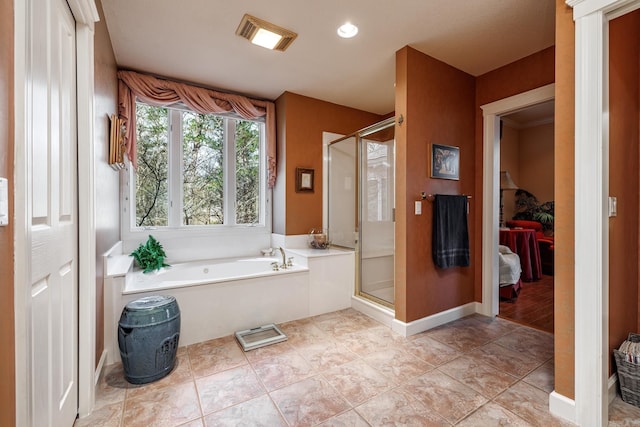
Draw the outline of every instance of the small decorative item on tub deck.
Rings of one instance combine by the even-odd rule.
[[[328,238],[327,229],[315,228],[310,230],[308,237],[308,243],[311,248],[318,249],[328,249],[330,245]]]
[[[130,254],[135,260],[139,267],[146,273],[156,270],[159,270],[163,267],[168,267],[169,265],[164,263],[164,259],[166,258],[166,254],[161,244],[150,234],[147,241],[145,244],[140,244],[138,248]]]

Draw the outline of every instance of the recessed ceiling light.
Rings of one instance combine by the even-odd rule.
[[[270,49],[284,51],[292,42],[297,37],[296,33],[255,17],[245,13],[236,31],[236,34],[251,41],[254,44]]]
[[[337,33],[340,37],[345,38],[351,38],[355,36],[358,32],[358,27],[354,25],[349,22],[347,22],[339,27],[337,31]]]

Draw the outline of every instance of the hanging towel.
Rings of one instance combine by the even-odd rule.
[[[465,267],[470,265],[470,256],[467,217],[467,197],[455,195],[439,195],[435,195],[433,217],[433,227],[432,246],[433,258],[436,265],[441,268],[458,267]]]

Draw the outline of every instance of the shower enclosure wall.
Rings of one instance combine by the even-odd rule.
[[[394,307],[394,224],[395,202],[395,161],[394,118],[391,118],[329,143],[328,152],[328,202],[327,223],[329,235],[332,245],[352,249],[356,251],[356,294],[389,307]]]

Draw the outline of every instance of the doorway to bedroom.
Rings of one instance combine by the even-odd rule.
[[[553,333],[554,321],[554,128],[554,101],[550,100],[500,116],[500,172],[499,187],[501,206],[498,236],[499,250],[499,316],[527,326]]]

